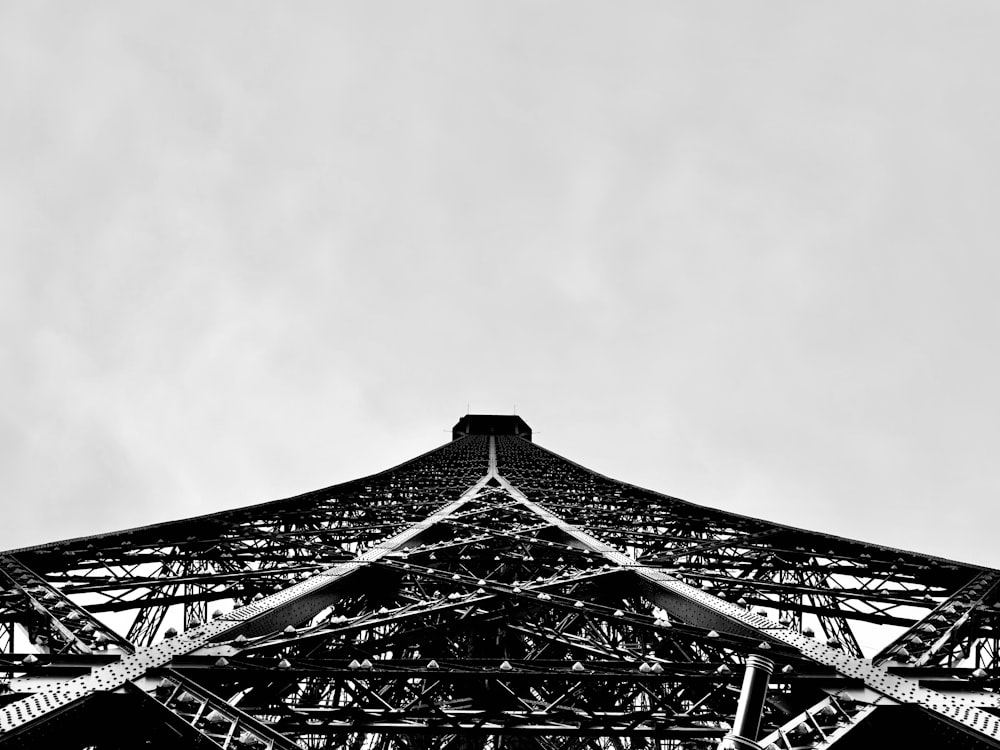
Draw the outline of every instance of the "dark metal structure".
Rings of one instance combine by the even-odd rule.
[[[171,523],[0,553],[0,748],[454,748],[610,748],[735,748],[1000,747],[998,681],[999,571],[780,525],[710,509],[604,477],[532,443],[530,428],[518,417],[467,415],[455,427],[453,441],[385,472],[292,498]]]

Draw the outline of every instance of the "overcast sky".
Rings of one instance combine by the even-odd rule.
[[[994,2],[397,2],[46,3],[35,0],[0,4],[0,479],[3,495],[0,547],[7,548],[208,512],[291,495],[377,471],[445,442],[464,411],[519,413],[534,427],[538,443],[611,476],[722,509],[1000,567],[1000,392],[1000,211],[1000,7]]]

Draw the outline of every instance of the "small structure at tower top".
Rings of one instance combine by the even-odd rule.
[[[532,437],[532,430],[521,417],[514,415],[478,415],[467,414],[461,418],[453,428],[453,440],[466,435],[511,435],[518,436],[530,441]]]

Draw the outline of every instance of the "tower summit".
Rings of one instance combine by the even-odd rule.
[[[452,431],[453,440],[468,435],[508,435],[520,437],[530,441],[532,437],[531,429],[521,417],[514,415],[475,415],[467,414],[459,419]]]
[[[616,749],[673,750],[912,747],[1000,748],[999,571],[732,514],[607,478],[534,444],[528,424],[513,415],[466,415],[455,424],[452,441],[383,472],[286,499],[171,522],[0,553],[0,748],[155,748],[430,750]]]

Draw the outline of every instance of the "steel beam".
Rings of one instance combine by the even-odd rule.
[[[497,479],[507,490],[539,515],[587,548],[599,553],[622,569],[631,571],[647,585],[657,604],[687,621],[725,629],[739,634],[756,633],[767,646],[775,642],[790,646],[814,661],[834,668],[842,674],[859,679],[870,689],[897,702],[918,704],[934,716],[1000,748],[1000,719],[980,708],[975,701],[968,701],[958,694],[944,694],[922,687],[915,681],[895,675],[869,661],[844,653],[784,627],[777,623],[687,584],[659,569],[642,566],[630,556],[599,540],[572,524],[567,523],[540,505],[530,500],[501,475]]]
[[[401,533],[370,548],[350,562],[333,565],[280,592],[235,610],[215,620],[185,631],[178,636],[124,655],[120,660],[94,668],[89,674],[70,679],[0,708],[0,743],[9,734],[42,720],[50,713],[83,701],[94,692],[115,690],[145,675],[149,670],[162,667],[177,657],[237,635],[252,636],[279,630],[288,625],[297,625],[310,618],[337,599],[336,585],[362,568],[409,544],[428,529],[451,515],[482,489],[489,476],[482,478],[460,497]],[[17,691],[16,682],[10,688]]]

